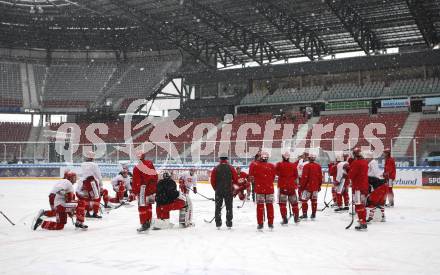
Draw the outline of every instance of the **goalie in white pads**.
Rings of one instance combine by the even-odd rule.
[[[189,194],[190,191],[193,191],[196,195],[197,191],[197,176],[195,175],[195,171],[194,169],[190,169],[189,173],[185,174],[179,178],[179,187],[182,193],[184,194],[188,210],[188,211],[184,214],[189,216],[185,219],[189,221],[189,225],[193,224],[192,223],[192,219],[193,207],[191,198]]]

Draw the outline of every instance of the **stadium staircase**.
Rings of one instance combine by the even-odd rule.
[[[422,113],[410,113],[406,120],[404,125],[401,130],[399,135],[393,143],[392,150],[394,157],[406,157],[409,146],[412,146],[413,142],[413,138],[416,131],[418,127],[421,117]]]
[[[307,124],[301,124],[300,123],[297,134],[293,137],[292,149],[296,147],[295,144],[300,144],[298,145],[304,144],[305,146],[305,139],[307,138],[309,131],[309,130],[313,129],[313,125],[314,125],[319,122],[320,118],[321,117],[311,117],[307,122]]]

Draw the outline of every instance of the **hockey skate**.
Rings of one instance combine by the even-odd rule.
[[[355,230],[360,231],[366,231],[367,229],[367,224],[360,224],[357,226],[355,226]]]
[[[94,213],[94,214],[90,216],[89,214],[89,218],[102,219],[102,216],[98,215],[100,214]]]
[[[285,217],[283,217],[283,220],[280,224],[283,226],[287,226],[288,224],[288,219]]]
[[[344,211],[348,211],[349,210],[348,207],[340,207],[336,209],[335,208],[334,212],[340,213]]]
[[[263,228],[263,224],[258,224],[257,229],[258,231],[262,232]]]
[[[158,230],[169,229],[173,227],[175,225],[171,223],[170,224],[169,219],[156,219],[153,225],[153,230]]]
[[[137,229],[138,234],[139,233],[144,232],[149,230],[150,226],[150,222],[147,221],[146,223],[142,224],[140,228]]]
[[[43,223],[43,219],[40,218],[44,215],[44,210],[42,209],[40,209],[36,217],[33,222],[32,228],[34,231]]]
[[[87,230],[88,228],[88,226],[82,223],[77,221],[75,224],[75,228],[78,229]]]
[[[316,214],[314,213],[311,214],[311,218],[313,221],[316,217]]]
[[[365,221],[368,223],[371,223],[369,222],[373,221],[373,217],[367,217],[369,218]]]
[[[298,218],[302,219],[307,219],[308,218],[307,214],[304,214]]]
[[[268,224],[268,227],[270,231],[273,231],[274,227],[273,224]]]

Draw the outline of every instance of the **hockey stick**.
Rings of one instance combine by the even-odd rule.
[[[1,211],[0,210],[0,214],[3,215],[8,222],[12,224],[11,225],[15,226],[15,224]]]
[[[206,199],[208,200],[215,201],[215,199],[214,198],[210,198],[205,196],[202,194],[198,193],[200,192],[195,193],[197,192],[193,192],[195,191],[191,188],[188,189],[190,190],[194,193],[201,196]]]
[[[327,204],[324,200],[325,207],[319,210],[320,212],[321,210],[321,212],[325,210],[325,209],[330,207],[330,203],[334,200],[332,198]]]
[[[354,197],[352,193],[352,206],[351,219],[352,217],[350,224],[346,226],[345,230],[346,229],[349,229],[352,225],[354,222],[354,207],[355,209],[354,202]]]
[[[242,209],[246,201],[246,197],[243,201],[242,205],[240,206],[238,206],[236,207],[240,209],[241,207]]]
[[[208,220],[204,219],[204,222],[208,223],[212,223],[214,220],[215,218],[215,214],[214,217],[210,220]],[[221,208],[221,211],[225,206],[224,204]]]

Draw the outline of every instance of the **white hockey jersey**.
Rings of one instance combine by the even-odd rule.
[[[83,162],[81,165],[81,169],[82,175],[81,173],[82,178],[81,182],[91,176],[93,176],[95,179],[100,185],[102,188],[102,178],[101,173],[99,167],[96,163],[92,162]]]
[[[299,178],[301,178],[303,169],[305,165],[309,163],[309,161],[305,161],[302,159],[301,158],[298,162],[297,170]]]
[[[373,159],[369,162],[368,167],[368,175],[369,177],[373,177],[381,179],[383,178],[383,172],[379,167],[377,160]]]
[[[336,178],[335,180],[339,183],[341,182],[343,178],[346,178],[347,172],[344,168],[344,166],[349,162],[343,161],[340,162],[336,164],[338,165],[336,166],[337,170]]]
[[[124,182],[125,188],[127,191],[131,191],[131,187],[130,182],[131,180],[129,176],[128,175],[125,179],[122,175],[119,174],[111,180],[111,183],[113,187],[113,189],[116,193],[118,190],[118,184],[120,181]]]
[[[195,187],[197,187],[197,176],[195,174],[192,176],[188,173],[181,176],[181,178],[183,181],[187,191],[188,191],[194,188]]]
[[[51,193],[55,194],[54,207],[56,207],[59,205],[66,206],[66,194],[71,193],[73,194],[74,192],[73,184],[68,180],[66,179],[61,179],[56,183],[51,192]]]

